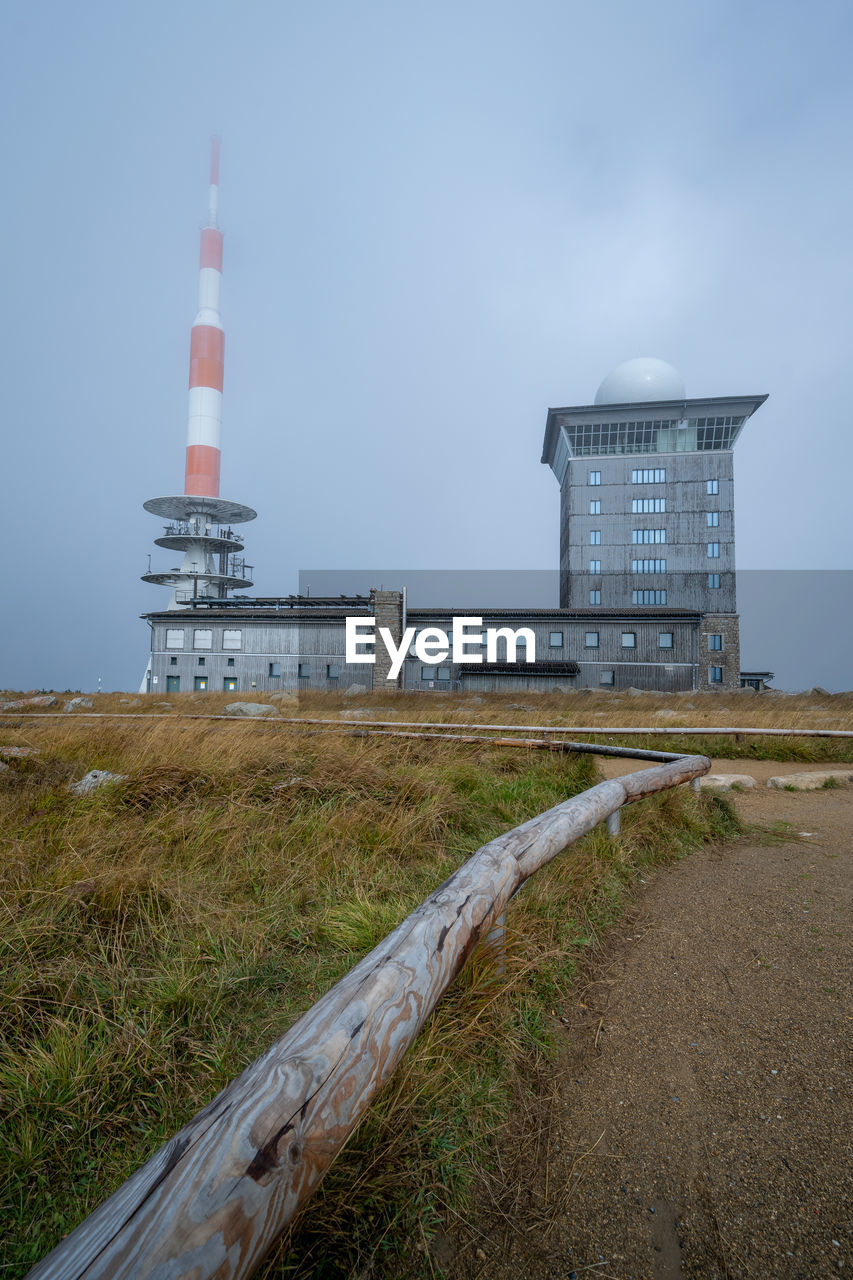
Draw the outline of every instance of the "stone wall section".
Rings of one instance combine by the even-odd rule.
[[[697,688],[701,690],[730,690],[739,688],[740,664],[739,633],[739,618],[737,614],[703,614],[699,627],[697,661]],[[710,679],[711,667],[721,667],[723,674],[722,683],[712,683]],[[711,649],[711,636],[722,636],[722,650]]]
[[[392,659],[379,633],[380,626],[387,628],[393,637],[395,645],[399,645],[403,632],[403,591],[383,590],[372,589],[370,594],[371,608],[376,621],[375,662],[372,668],[374,689],[388,691],[402,688],[403,673],[402,669],[394,681],[386,679],[392,663]]]

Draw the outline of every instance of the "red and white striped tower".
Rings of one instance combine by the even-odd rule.
[[[191,332],[188,424],[185,481],[185,494],[219,497],[224,348],[224,334],[220,313],[223,243],[222,234],[217,225],[219,186],[219,141],[215,138],[211,143],[210,177],[207,224],[201,231],[198,310]]]
[[[230,589],[252,586],[244,559],[236,558],[244,546],[229,526],[254,519],[257,513],[249,507],[219,498],[224,357],[224,335],[220,311],[223,240],[218,224],[219,173],[219,141],[212,140],[207,222],[201,232],[201,242],[197,314],[191,330],[188,420],[184,496],[156,498],[143,503],[146,510],[168,518],[165,536],[155,540],[158,546],[185,553],[181,567],[165,572],[146,572],[144,581],[175,587],[170,608],[191,607],[200,601],[225,598]]]

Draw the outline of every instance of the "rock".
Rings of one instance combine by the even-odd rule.
[[[368,686],[358,683],[353,683],[343,690],[342,696],[347,697],[368,693]]]
[[[352,709],[345,709],[340,712],[341,717],[348,719],[381,719],[387,716],[395,716],[397,711],[393,708],[379,706],[375,707]]]
[[[224,714],[235,716],[241,716],[257,718],[278,715],[278,710],[274,705],[249,702],[236,702],[225,705]]]
[[[125,780],[126,776],[102,770],[92,770],[76,783],[69,784],[68,789],[74,795],[84,795],[109,784]]]
[[[271,701],[286,704],[298,705],[299,699],[296,693],[289,691],[285,691],[271,695]]]
[[[39,749],[33,747],[23,746],[5,746],[0,748],[0,757],[7,759],[24,758],[39,754]]]
[[[827,690],[819,686],[814,686],[807,691],[807,696],[831,696]]]
[[[171,702],[165,701],[160,701],[153,704],[155,707],[171,709]]]
[[[485,698],[479,695],[472,695],[469,700],[470,703],[476,705],[481,705],[485,703]]]
[[[629,687],[624,691],[630,696],[638,696],[643,694],[647,691],[631,686],[633,687]]]
[[[281,791],[293,786],[297,785],[305,780],[303,776],[299,775],[295,775],[285,782],[285,781],[275,784],[271,789],[273,793]]]
[[[775,789],[811,790],[822,789],[828,782],[830,787],[835,786],[845,786],[853,781],[853,770],[848,769],[794,773],[768,778],[767,787]]]
[[[4,762],[0,760],[0,772],[4,772],[9,770],[10,766]]]
[[[746,789],[753,789],[756,785],[755,779],[749,775],[733,774],[707,774],[700,781],[700,789],[722,792],[728,791],[735,787]]]
[[[669,709],[664,709],[654,712],[656,718],[669,719],[677,718],[682,719],[684,718],[682,712]]]
[[[538,709],[529,704],[507,703],[506,705],[507,709],[515,709],[527,712],[534,712]]]
[[[126,699],[119,699],[120,705],[127,705],[132,706],[139,705],[140,701],[140,698]]]
[[[754,695],[758,693],[758,690],[751,686],[740,687],[736,692],[741,695],[747,694],[748,695]]]
[[[93,708],[93,701],[90,697],[84,696],[78,696],[64,703],[63,711],[67,713],[80,708]]]
[[[5,711],[14,711],[21,710],[31,707],[50,707],[58,705],[58,701],[53,695],[38,695],[0,704],[0,710]]]

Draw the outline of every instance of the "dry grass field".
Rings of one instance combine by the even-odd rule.
[[[0,1100],[4,1137],[0,1158],[3,1275],[19,1276],[279,1034],[480,844],[595,782],[593,758],[432,740],[350,736],[352,732],[242,721],[188,720],[175,713],[217,714],[234,695],[185,695],[165,699],[99,695],[94,710],[152,714],[153,719],[14,716],[0,724],[0,745],[35,748],[0,772],[0,903],[5,921],[0,936]],[[425,1244],[434,1228],[463,1213],[478,1170],[493,1162],[504,1118],[531,1093],[572,983],[647,867],[734,832],[735,820],[724,802],[681,789],[628,808],[619,843],[598,830],[533,879],[509,911],[507,972],[498,975],[486,954],[476,955],[265,1270],[266,1277],[430,1275],[434,1265]],[[653,724],[659,711],[677,709],[689,723],[853,728],[853,697],[605,697],[594,694],[563,697],[308,696],[279,703],[283,715],[323,719],[360,709],[380,719],[527,724]],[[736,743],[738,751],[810,752],[784,758],[851,759],[845,740],[758,739]],[[121,773],[125,780],[78,798],[67,786],[93,767]],[[694,740],[706,755],[717,738]]]

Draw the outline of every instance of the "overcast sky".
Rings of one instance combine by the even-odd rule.
[[[205,218],[208,136],[221,134],[226,358],[222,494],[260,512],[245,533],[259,595],[295,591],[299,567],[554,568],[558,557],[557,482],[539,460],[547,407],[589,403],[606,372],[633,355],[659,355],[680,369],[690,396],[770,393],[735,448],[738,568],[849,568],[852,564],[850,397],[852,7],[847,3],[526,0],[268,3],[5,1],[0,36],[4,273],[2,406],[7,599],[11,604],[0,683],[10,687],[137,687],[146,661],[149,634],[138,614],[165,605],[169,591],[139,582],[150,551],[158,568],[178,561],[152,545],[161,523],[141,510],[145,498],[182,491],[189,333],[195,309],[199,228]]]

